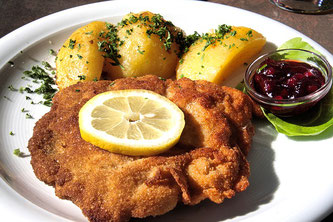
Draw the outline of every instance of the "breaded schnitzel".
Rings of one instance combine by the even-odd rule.
[[[31,153],[31,163],[37,177],[46,183],[55,187],[56,195],[61,198],[70,200],[82,209],[83,214],[91,221],[126,221],[133,217],[143,218],[149,216],[161,215],[171,210],[180,202],[190,205],[194,205],[207,198],[216,203],[221,203],[224,199],[233,197],[236,192],[244,191],[248,187],[249,165],[245,157],[249,151],[252,137],[254,132],[251,122],[253,105],[248,96],[237,90],[226,87],[222,87],[206,81],[194,81],[184,78],[176,81],[168,80],[164,81],[155,76],[145,76],[138,78],[126,78],[113,81],[103,81],[79,83],[59,91],[54,98],[51,111],[44,115],[36,124],[33,135],[29,142],[28,147]],[[185,115],[186,124],[179,143],[167,152],[156,156],[142,157],[134,157],[112,153],[101,149],[83,140],[80,135],[78,120],[78,114],[82,106],[95,95],[107,91],[121,89],[147,89],[165,96],[178,105]]]

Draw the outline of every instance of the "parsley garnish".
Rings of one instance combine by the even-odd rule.
[[[31,114],[27,113],[26,114],[26,119],[33,119],[33,116]]]
[[[86,78],[86,76],[84,75],[79,75],[78,78],[79,76],[79,80],[85,80]]]
[[[71,40],[69,40],[69,45],[67,46],[71,49],[74,49],[74,45],[75,47],[76,40],[69,39]]]
[[[38,80],[42,81],[40,87],[34,90],[27,86],[28,87],[24,87],[20,90],[27,92],[28,93],[32,93],[43,94],[44,102],[41,103],[48,106],[50,106],[51,102],[52,99],[57,90],[52,87],[52,85],[56,85],[54,80],[44,69],[37,65],[38,66],[33,66],[31,70],[24,71],[23,74],[27,77],[34,79],[34,82],[38,82],[36,81]],[[51,70],[52,68],[48,62],[42,62],[42,64],[47,68],[45,69]],[[27,96],[26,95],[26,100],[31,100],[31,98]]]
[[[54,50],[53,49],[49,49],[49,53],[50,55],[54,55],[55,57],[56,54]]]
[[[14,149],[13,153],[15,156],[22,157],[25,155],[23,154],[25,153],[21,152],[19,148],[15,149]]]
[[[9,85],[8,88],[9,90],[14,91],[19,91],[11,85]]]
[[[253,37],[252,30],[250,30],[245,34],[249,37]]]
[[[104,57],[112,59],[114,61],[110,64],[117,66],[115,65],[120,65],[119,58],[121,57],[118,53],[119,49],[118,48],[120,40],[117,34],[118,30],[117,27],[109,23],[105,23],[108,30],[108,32],[100,32],[99,36],[107,40],[104,40],[100,41],[97,43],[98,47],[99,50],[105,52]]]
[[[231,32],[230,33],[231,36],[235,36],[237,33],[235,30]]]
[[[144,54],[145,50],[140,50],[140,46],[139,45],[137,50],[140,54]]]

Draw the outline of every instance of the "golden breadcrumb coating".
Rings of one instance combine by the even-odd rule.
[[[33,135],[29,142],[28,147],[31,153],[31,163],[37,177],[46,183],[55,187],[56,195],[61,198],[70,200],[82,209],[83,214],[91,221],[127,221],[132,217],[143,218],[149,216],[161,215],[173,209],[180,202],[190,205],[194,205],[207,198],[216,203],[221,203],[224,199],[233,197],[235,193],[245,190],[249,184],[249,165],[245,157],[249,151],[254,130],[251,121],[253,109],[253,104],[248,96],[235,89],[220,86],[204,81],[194,81],[184,78],[176,81],[170,80],[162,80],[155,76],[148,75],[140,78],[126,78],[113,81],[105,81],[78,83],[62,90],[57,93],[53,100],[54,104],[49,112],[42,117],[36,124]],[[99,148],[83,140],[80,135],[78,120],[78,114],[82,106],[94,96],[105,91],[122,89],[148,89],[165,96],[178,105],[185,115],[186,126],[178,144],[167,152],[156,156],[142,157],[135,157],[112,153]]]

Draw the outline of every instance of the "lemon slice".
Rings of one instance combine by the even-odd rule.
[[[86,141],[101,148],[112,152],[129,155],[140,156],[154,155],[166,151],[177,143],[179,139],[185,124],[183,112],[173,103],[165,97],[151,91],[145,90],[120,90],[116,91],[110,91],[103,93],[97,95],[88,101],[81,109],[79,113],[79,125],[82,138]]]

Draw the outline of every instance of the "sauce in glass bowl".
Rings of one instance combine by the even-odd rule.
[[[324,85],[325,81],[325,78],[322,73],[319,69],[304,62],[289,60],[284,60],[278,61],[268,58],[260,64],[260,68],[256,70],[251,83],[256,91],[261,94],[265,96],[279,100],[284,99],[292,99],[297,98],[308,95],[314,92]]]
[[[256,59],[247,69],[244,79],[246,90],[251,98],[260,105],[267,110],[278,116],[293,116],[302,113],[306,111],[317,103],[327,94],[331,87],[332,83],[332,68],[326,59],[315,53],[306,50],[296,49],[284,49],[265,54]]]

